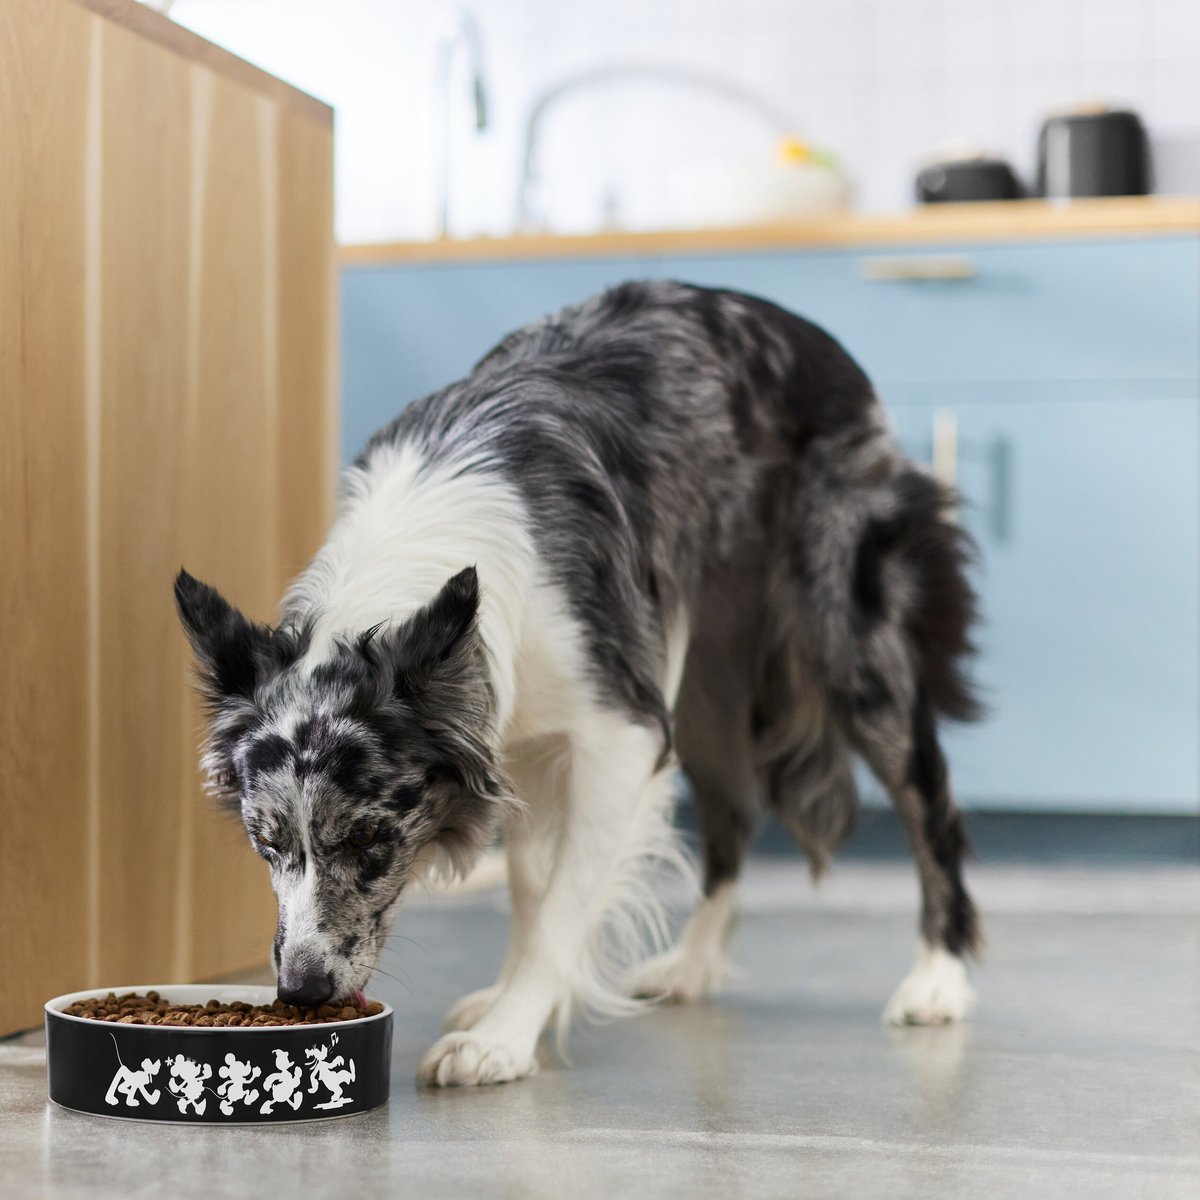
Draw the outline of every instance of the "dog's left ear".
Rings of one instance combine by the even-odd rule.
[[[271,630],[248,619],[213,588],[203,583],[181,569],[175,581],[174,592],[179,616],[196,658],[201,689],[209,706],[216,706],[231,698],[252,699],[259,679],[260,668],[272,637]]]
[[[450,579],[433,599],[383,641],[392,667],[391,694],[411,703],[419,720],[435,731],[444,779],[437,814],[438,835],[428,843],[423,858],[443,877],[466,877],[493,834],[499,818],[519,806],[495,745],[493,696],[478,628],[480,593],[476,569],[470,566]]]
[[[446,581],[436,597],[395,630],[387,640],[393,667],[393,692],[400,697],[413,696],[427,688],[441,672],[452,672],[475,645],[479,601],[479,587],[476,567],[470,566]]]

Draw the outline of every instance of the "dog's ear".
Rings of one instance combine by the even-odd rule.
[[[231,698],[252,699],[272,636],[270,628],[250,621],[215,590],[181,569],[175,581],[174,592],[179,616],[196,658],[201,689],[208,703],[214,707]]]
[[[393,692],[400,697],[413,696],[427,688],[441,671],[453,671],[476,640],[476,623],[479,605],[479,589],[477,571],[472,565],[449,579],[434,598],[387,637],[387,645],[393,668]]]
[[[496,746],[494,700],[478,627],[480,587],[474,566],[450,578],[434,599],[380,642],[391,662],[391,694],[410,703],[418,720],[434,735],[440,758],[433,790],[437,833],[423,852],[423,858],[437,875],[465,877],[489,841],[502,814],[519,807]]]

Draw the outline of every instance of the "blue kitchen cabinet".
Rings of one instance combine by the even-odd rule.
[[[965,400],[955,408],[914,398],[922,389],[906,391],[888,407],[902,443],[913,458],[929,460],[934,420],[956,423],[959,515],[981,552],[974,572],[984,603],[977,674],[990,713],[979,725],[951,727],[946,743],[960,795],[967,806],[1062,810],[1086,805],[1091,810],[1195,813],[1200,781],[1200,414],[1194,394],[1061,400],[1053,387],[1016,388],[1010,400]]]
[[[840,340],[877,382],[934,383],[1113,380],[1193,381],[1200,367],[1200,237],[1174,237],[1158,239],[989,246],[890,248],[742,255],[662,257],[654,261],[650,274],[706,285],[734,288],[763,296],[819,323]],[[882,268],[907,264],[915,273],[947,263],[968,273],[961,279],[880,278]]]
[[[976,573],[984,620],[978,669],[992,713],[981,725],[951,728],[948,746],[964,806],[1089,811],[1196,812],[1200,784],[1200,237],[1172,236],[1085,241],[609,259],[348,268],[343,275],[345,449],[348,457],[405,403],[460,376],[504,334],[530,319],[627,278],[661,277],[745,290],[779,302],[826,326],[869,371],[909,453],[928,458],[934,413],[952,413],[958,429],[961,517],[981,546]],[[962,278],[913,280],[888,269],[895,258],[926,268],[950,262]]]
[[[635,260],[603,259],[591,261],[502,262],[461,265],[352,266],[342,273],[343,404],[343,457],[349,462],[375,430],[391,421],[405,405],[467,374],[478,360],[510,331],[549,312],[643,272]]]

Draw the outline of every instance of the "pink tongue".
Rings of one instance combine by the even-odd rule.
[[[364,992],[360,989],[355,989],[352,993],[352,999],[360,1007],[365,1006],[366,1002]]]

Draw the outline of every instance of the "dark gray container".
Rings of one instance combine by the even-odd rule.
[[[1151,154],[1146,130],[1137,114],[1130,111],[1105,109],[1052,115],[1044,123],[1038,137],[1037,193],[1048,198],[1074,198],[1149,194],[1151,190]]]
[[[100,1021],[69,1015],[61,1011],[74,1002],[103,994],[156,991],[167,1000],[183,1004],[203,1004],[210,1000],[268,1005],[276,996],[273,987],[194,985],[141,985],[89,990],[57,997],[46,1004],[48,1094],[53,1103],[81,1112],[113,1118],[195,1124],[238,1124],[309,1121],[360,1114],[386,1103],[389,1089],[393,1011],[387,1004],[376,1016],[335,1023],[257,1028],[149,1026]]]
[[[916,198],[921,203],[954,203],[1010,200],[1023,198],[1024,190],[1013,168],[1004,160],[982,157],[931,162],[920,170],[915,181]]]

